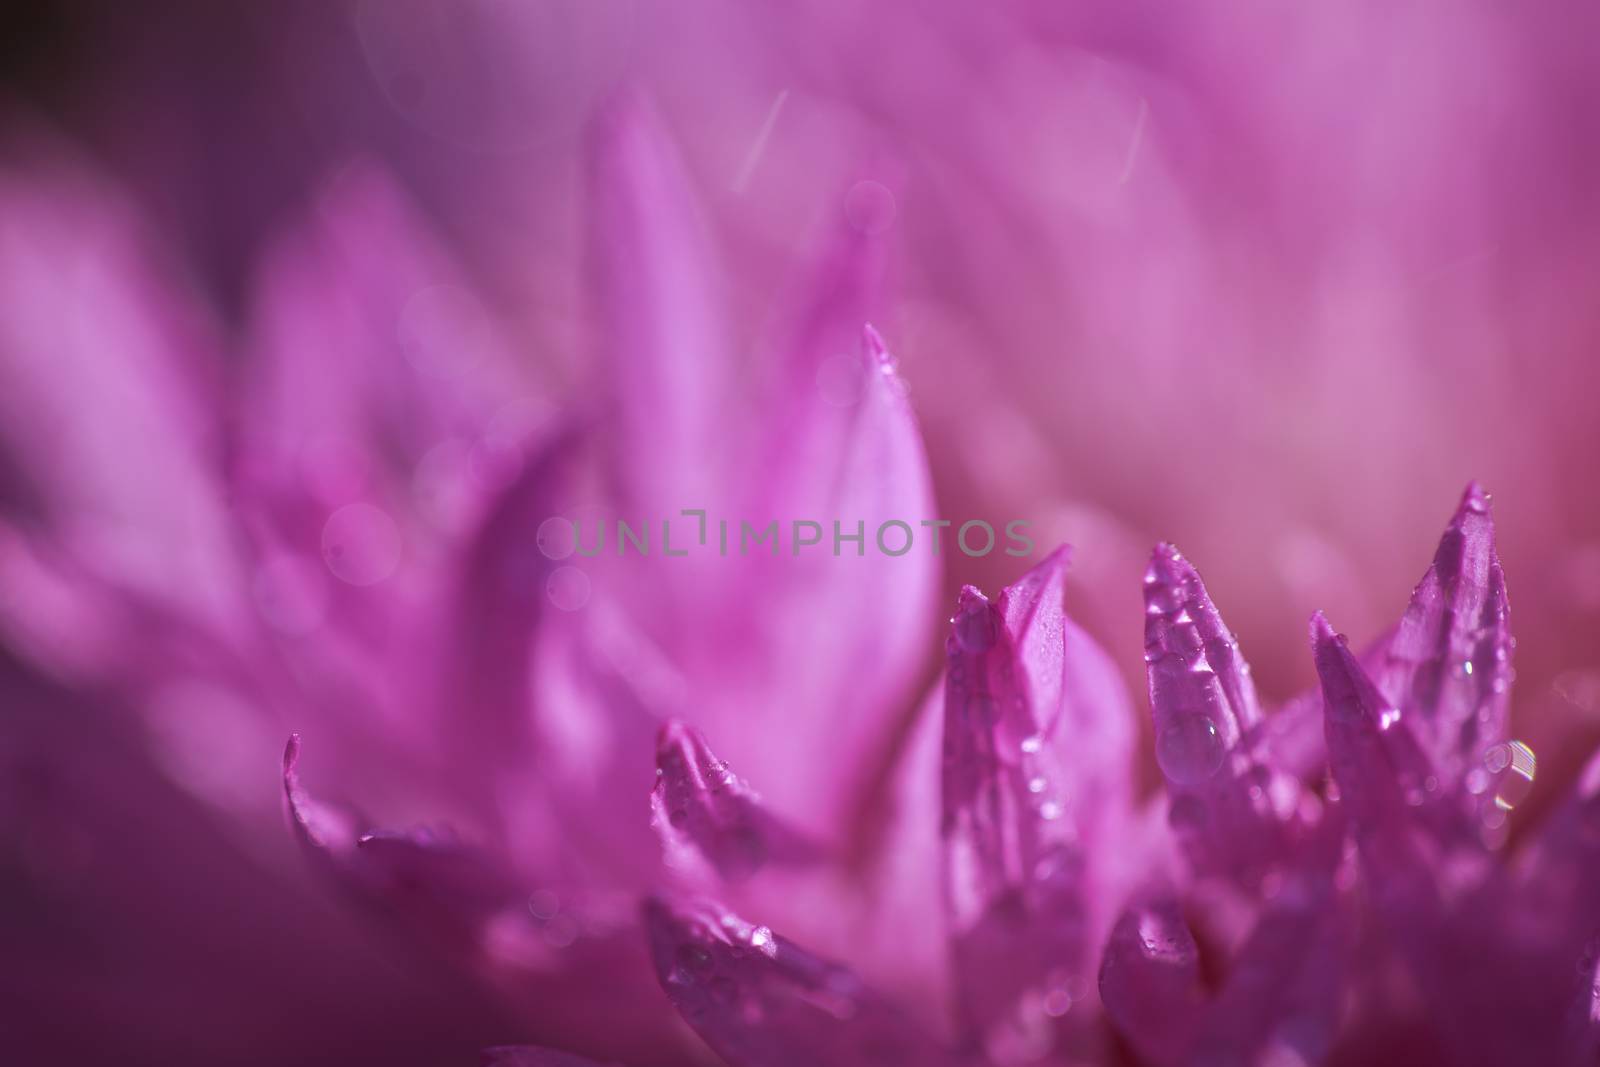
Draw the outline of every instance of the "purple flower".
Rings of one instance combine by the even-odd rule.
[[[1521,816],[1537,763],[1511,730],[1512,637],[1487,494],[1470,486],[1398,623],[1356,652],[1317,614],[1300,697],[1269,702],[1194,565],[1168,543],[1155,548],[1142,583],[1148,721],[1128,692],[1139,573],[1124,551],[1145,525],[1182,521],[1249,543],[1272,490],[1226,477],[1262,442],[1228,416],[1299,391],[1338,418],[1386,421],[1464,464],[1498,378],[1378,361],[1408,335],[1356,253],[1257,192],[1249,151],[1179,167],[1264,95],[1260,70],[1225,77],[1137,18],[1068,29],[1031,4],[992,22],[892,3],[859,24],[896,47],[798,49],[728,197],[743,197],[784,107],[799,129],[777,136],[763,209],[709,203],[697,170],[732,144],[694,130],[686,165],[645,91],[600,91],[622,35],[609,17],[518,36],[361,7],[353,27],[389,107],[427,135],[517,157],[540,189],[582,189],[583,215],[524,207],[548,225],[523,232],[489,206],[455,223],[478,178],[432,196],[403,151],[345,161],[253,249],[235,308],[211,299],[134,206],[68,147],[31,128],[15,134],[0,183],[0,697],[17,714],[0,737],[0,893],[25,922],[8,945],[0,1044],[22,1059],[212,1061],[380,1062],[769,1067],[1593,1062],[1600,1048],[1599,763],[1538,823]],[[1358,575],[1361,590],[1403,565],[1400,555],[1356,568],[1331,534],[1356,511],[1299,464],[1300,425],[1278,427],[1297,498],[1338,513],[1272,571]],[[510,77],[502,95],[457,94],[462,39],[503,78],[529,45],[570,31],[601,58],[557,54],[577,103],[540,116],[541,88]],[[700,15],[683,27],[733,80],[760,85],[787,42],[784,18],[756,27]],[[1232,321],[1214,297],[1231,286],[1295,295],[1271,268],[1310,271],[1329,242],[1327,306]],[[1310,383],[1233,390],[1228,369],[1280,344],[1278,316],[1309,319]],[[905,164],[860,170],[857,121],[895,114]],[[1025,540],[973,501],[1024,504],[1044,484],[1050,513]],[[1067,63],[1083,32],[1137,55],[1108,75]],[[1022,413],[1037,403],[1097,442],[1053,451]],[[1062,152],[1040,100],[1073,102],[1076,169],[1042,165]],[[1451,419],[1381,389],[1399,366],[1428,381]],[[1363,514],[1377,525],[1421,480],[1387,473]],[[901,80],[917,70],[950,74],[934,106],[901,101]],[[1054,313],[1077,323],[1063,368],[1014,362],[1055,345]],[[1179,470],[1160,490],[1120,482],[1130,455]],[[1412,206],[1403,199],[1329,216],[1400,228]],[[581,125],[589,131],[570,174],[537,149]],[[1077,481],[1123,509],[1080,506],[1053,482],[1068,455]],[[1297,611],[1254,588],[1244,610],[1281,628]],[[1239,30],[1227,13],[1194,17],[1198,40]],[[537,243],[520,274],[484,250]],[[916,241],[895,235],[894,218],[921,198]],[[1458,31],[1466,55],[1489,36],[1483,16]],[[1326,104],[1303,85],[1267,110]],[[1008,581],[942,593],[945,575]],[[1315,182],[1317,164],[1276,161],[1290,178]],[[1070,570],[1063,529],[1089,532]],[[1239,362],[1191,353],[1200,334]],[[1268,632],[1279,683],[1293,670]],[[445,53],[443,86],[419,54]],[[1430,214],[1417,239],[1455,230]],[[923,351],[904,374],[891,351]],[[1096,267],[1056,259],[1069,244]]]

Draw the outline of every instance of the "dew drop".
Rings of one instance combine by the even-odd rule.
[[[1162,770],[1170,780],[1181,785],[1194,785],[1206,781],[1218,770],[1224,759],[1224,743],[1213,720],[1205,715],[1195,714],[1181,717],[1162,730],[1156,741],[1156,756]]]

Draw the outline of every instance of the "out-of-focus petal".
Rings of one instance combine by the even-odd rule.
[[[680,722],[670,721],[661,728],[657,744],[657,780],[651,796],[652,822],[666,850],[669,865],[683,871],[706,866],[720,879],[731,882],[746,880],[770,864],[789,865],[818,858],[818,849],[765,810],[754,790],[713,754],[702,735]]]
[[[395,831],[363,829],[358,816],[317,800],[298,780],[299,740],[291,738],[284,761],[284,791],[292,828],[335,885],[405,943],[471,975],[511,1010],[523,1012],[535,1038],[619,1057],[637,1057],[647,1051],[670,1063],[683,1063],[683,1036],[652,989],[649,967],[631,900],[570,888],[554,879],[543,885],[510,868],[493,853],[461,840],[450,832],[423,828]]]
[[[1333,820],[1320,827],[1277,873],[1254,929],[1226,968],[1222,987],[1209,996],[1201,989],[1199,952],[1176,899],[1162,895],[1133,904],[1121,916],[1107,945],[1100,972],[1100,993],[1113,1024],[1142,1057],[1154,1064],[1225,1063],[1320,1063],[1339,1033],[1345,929],[1336,903],[1333,873],[1342,851],[1342,825]]]
[[[878,334],[867,327],[850,365],[860,374],[859,391],[846,406],[832,406],[816,397],[805,397],[807,430],[782,469],[773,471],[767,506],[750,517],[757,527],[775,519],[780,551],[754,550],[726,609],[701,619],[695,639],[696,669],[714,700],[695,710],[692,720],[717,736],[718,744],[761,788],[775,809],[810,831],[837,831],[899,728],[895,716],[909,706],[927,648],[922,622],[932,614],[940,560],[932,551],[932,529],[918,524],[937,517],[922,440],[904,383]],[[814,521],[821,541],[812,548],[792,549],[793,521]],[[954,552],[949,529],[943,531],[941,553]],[[730,644],[750,649],[749,657],[729,657]],[[764,609],[753,616],[748,605],[753,592]],[[786,745],[770,744],[780,728]],[[816,620],[796,627],[794,619]]]
[[[1462,1063],[1554,1062],[1559,1053],[1561,992],[1552,982],[1555,972],[1541,964],[1536,946],[1522,946],[1505,896],[1473,819],[1439,789],[1427,756],[1409,731],[1406,716],[1382,695],[1345,644],[1319,613],[1312,621],[1312,644],[1323,689],[1330,765],[1339,796],[1338,808],[1349,822],[1368,896],[1390,945],[1411,971],[1426,999],[1439,1034]],[[1573,946],[1582,944],[1586,933],[1573,936]]]
[[[595,289],[605,330],[607,393],[614,407],[607,428],[611,475],[620,493],[622,513],[654,523],[677,516],[682,508],[704,507],[728,456],[718,443],[725,428],[729,363],[720,290],[695,199],[676,153],[641,100],[630,98],[617,102],[597,127],[592,157],[590,225]]]
[[[653,896],[643,909],[657,975],[665,992],[685,1020],[718,1054],[739,1067],[875,1067],[887,1063],[942,1067],[957,1061],[903,1014],[845,968],[815,956],[763,926],[753,925],[714,903],[680,903]]]
[[[1172,827],[1196,873],[1226,879],[1253,893],[1270,868],[1282,859],[1299,819],[1300,787],[1293,777],[1264,762],[1248,743],[1262,718],[1249,668],[1208,595],[1197,571],[1171,545],[1160,545],[1153,554],[1144,580],[1146,661],[1157,758],[1167,782]]]
[[[1175,1064],[1193,1040],[1203,1007],[1198,948],[1174,898],[1161,897],[1133,904],[1117,920],[1103,954],[1099,975],[1099,992],[1108,1017],[1143,1059],[1158,1065]]]
[[[164,266],[110,189],[95,182],[57,146],[30,142],[12,131],[5,138],[9,162],[0,169],[0,537],[39,540],[49,551],[32,559],[45,566],[57,556],[67,573],[43,578],[61,598],[55,608],[95,613],[108,592],[138,597],[181,620],[237,635],[243,616],[242,588],[219,484],[209,458],[218,445],[215,340],[195,301]],[[26,601],[12,597],[0,622],[18,630],[22,644],[52,658],[59,639],[48,619],[30,620]]]
[[[1572,999],[1567,1022],[1567,1062],[1574,1067],[1590,1067],[1600,1060],[1600,940],[1591,940],[1579,961],[1577,969],[1576,993]]]
[[[1198,1062],[1223,1062],[1236,1056],[1243,1063],[1321,1063],[1341,1030],[1347,945],[1350,933],[1337,899],[1335,872],[1343,854],[1343,821],[1329,814],[1293,859],[1276,873],[1271,893],[1250,936],[1231,962],[1225,983],[1207,1006],[1205,1019],[1192,1052]]]
[[[1066,549],[1059,550],[1003,593],[997,606],[970,587],[963,589],[947,643],[943,788],[946,889],[957,996],[967,1034],[999,1063],[1028,1063],[1066,1050],[1087,1051],[1090,991],[1095,949],[1110,918],[1112,886],[1104,863],[1127,820],[1126,794],[1132,723],[1126,700],[1104,655],[1065,616],[1062,604]]]
[[[303,224],[287,231],[263,260],[251,310],[237,475],[265,505],[291,546],[318,552],[326,521],[338,509],[361,501],[382,510],[408,535],[403,547],[413,557],[438,533],[476,517],[484,502],[517,470],[522,443],[544,414],[487,307],[475,296],[463,271],[440,248],[397,186],[374,165],[349,165],[328,186]],[[348,556],[328,562],[341,579],[361,586],[385,579],[397,563]]]

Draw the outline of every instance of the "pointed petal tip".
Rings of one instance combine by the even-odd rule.
[[[1457,512],[1470,512],[1482,514],[1487,514],[1491,508],[1492,497],[1478,480],[1474,479],[1468,483],[1464,491]]]
[[[1197,587],[1201,596],[1205,597],[1204,584],[1196,568],[1171,542],[1162,542],[1153,547],[1143,580],[1147,603],[1153,598],[1170,599],[1173,594],[1167,591],[1181,591],[1183,587],[1192,583]]]
[[[291,733],[286,743],[282,760],[283,775],[288,776],[293,774],[300,755],[301,745],[301,736],[297,733]]]
[[[683,721],[675,718],[669,718],[661,724],[657,732],[656,747],[658,762],[662,756],[673,751],[682,751],[705,743],[702,735]]]
[[[1032,569],[1036,572],[1041,572],[1058,569],[1064,571],[1069,568],[1072,558],[1073,548],[1071,544],[1063,542],[1050,552]]]
[[[1336,641],[1341,637],[1333,628],[1322,610],[1317,610],[1311,617],[1309,621],[1310,634],[1313,647],[1317,647],[1329,641]]]
[[[871,323],[863,324],[862,336],[863,350],[870,358],[881,362],[888,357],[888,348],[880,332]]]
[[[961,587],[957,597],[957,612],[965,610],[975,606],[990,604],[989,598],[976,586],[967,583]]]

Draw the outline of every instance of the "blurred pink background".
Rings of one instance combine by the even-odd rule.
[[[373,0],[363,3],[63,5],[18,21],[7,56],[6,143],[17,160],[69,158],[121,195],[226,352],[243,350],[253,288],[280,226],[365,160],[388,168],[463,266],[473,291],[556,410],[583,397],[593,372],[596,325],[585,288],[586,140],[593,116],[621,93],[648,101],[684,156],[720,268],[738,349],[752,350],[829,227],[844,223],[883,236],[891,284],[872,318],[897,353],[928,443],[942,516],[1031,519],[1041,551],[1062,539],[1076,546],[1068,606],[1142,689],[1140,577],[1151,544],[1171,539],[1196,563],[1254,665],[1264,698],[1285,700],[1313,681],[1304,623],[1316,608],[1362,644],[1396,619],[1469,478],[1491,490],[1518,638],[1514,727],[1541,755],[1537,812],[1600,736],[1600,299],[1600,9],[1589,3],[1218,3],[1090,2],[914,3],[561,0]],[[1013,580],[1014,562],[999,554],[981,561],[947,556],[946,589]],[[927,619],[929,681],[939,628]]]

